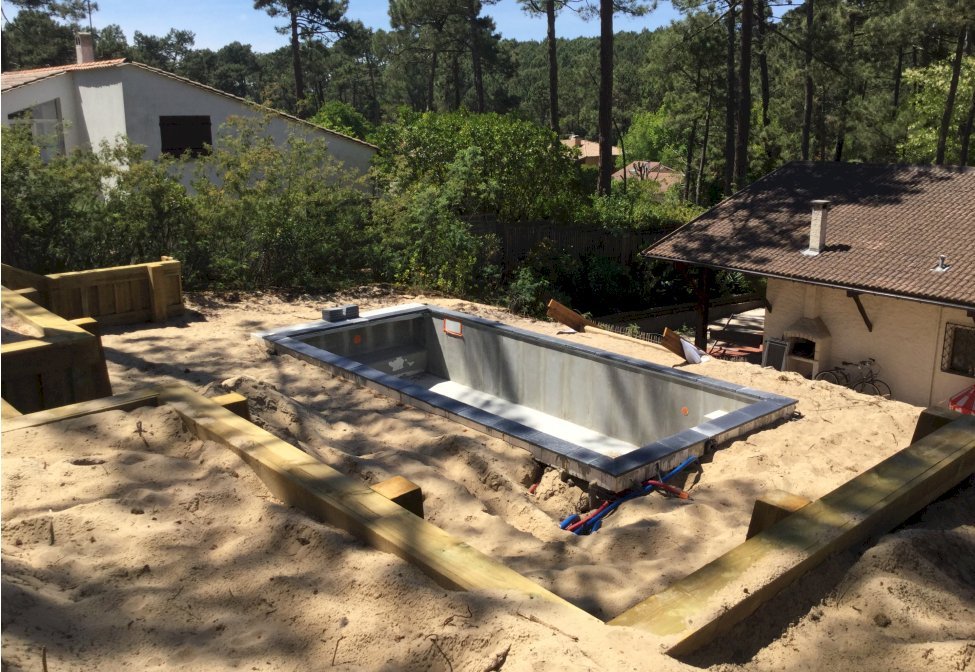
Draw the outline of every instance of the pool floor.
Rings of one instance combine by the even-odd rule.
[[[518,423],[593,451],[610,458],[616,458],[638,449],[637,445],[614,438],[585,427],[525,406],[519,405],[482,391],[429,374],[424,373],[408,377],[409,382],[428,390],[481,409],[498,416]]]

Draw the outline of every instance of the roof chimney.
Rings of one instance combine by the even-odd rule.
[[[95,61],[94,52],[94,48],[93,37],[91,33],[84,32],[76,33],[75,39],[76,51],[76,59],[78,64],[90,63]]]
[[[825,246],[827,227],[827,211],[830,204],[829,200],[811,200],[812,211],[811,215],[809,248],[801,253],[807,256],[816,256],[823,250]]]

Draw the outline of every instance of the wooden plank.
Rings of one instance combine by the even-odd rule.
[[[587,319],[577,312],[565,306],[552,298],[547,305],[547,315],[553,319],[573,329],[578,332],[584,331],[587,326],[595,326],[595,323]]]
[[[103,398],[81,402],[56,408],[23,415],[4,421],[2,427],[2,434],[85,416],[106,411],[119,410],[127,411],[143,406],[154,406],[158,404],[159,389],[154,388],[148,388]]]
[[[686,359],[683,348],[681,344],[681,337],[675,332],[666,327],[664,327],[661,343],[669,350],[683,359]]]
[[[242,457],[255,471],[275,496],[287,504],[301,508],[313,516],[356,535],[381,550],[393,553],[417,566],[446,588],[467,590],[484,589],[512,591],[530,598],[539,598],[584,613],[561,598],[392,502],[360,481],[349,478],[300,450],[183,386],[168,386],[160,389],[160,401],[173,407],[197,437],[222,442]]]
[[[786,517],[810,504],[811,500],[807,498],[780,490],[773,490],[756,499],[746,537],[748,539],[762,532]]]
[[[965,416],[925,437],[693,573],[662,592],[647,599],[613,619],[608,623],[639,628],[659,637],[669,654],[679,656],[693,651],[753,613],[762,604],[829,556],[854,544],[887,531],[975,472],[975,417]]]

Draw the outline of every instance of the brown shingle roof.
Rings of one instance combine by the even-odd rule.
[[[645,251],[644,256],[840,287],[867,292],[907,297],[929,302],[975,308],[975,168],[923,166],[796,162],[787,164],[724,201]],[[810,201],[817,199],[830,200],[825,250],[817,256],[804,256],[801,252],[809,247]],[[942,253],[951,269],[944,272],[932,271]]]
[[[116,66],[126,62],[125,58],[112,59],[78,64],[73,64],[25,70],[2,72],[2,84],[0,84],[0,90],[4,91],[42,79],[62,74],[67,71],[96,69]]]

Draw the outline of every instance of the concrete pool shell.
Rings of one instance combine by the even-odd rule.
[[[421,303],[376,310],[351,319],[307,323],[254,334],[273,352],[292,355],[404,403],[456,421],[529,451],[537,460],[615,493],[665,472],[691,456],[699,456],[711,447],[792,415],[796,400],[545,336],[466,314]]]

